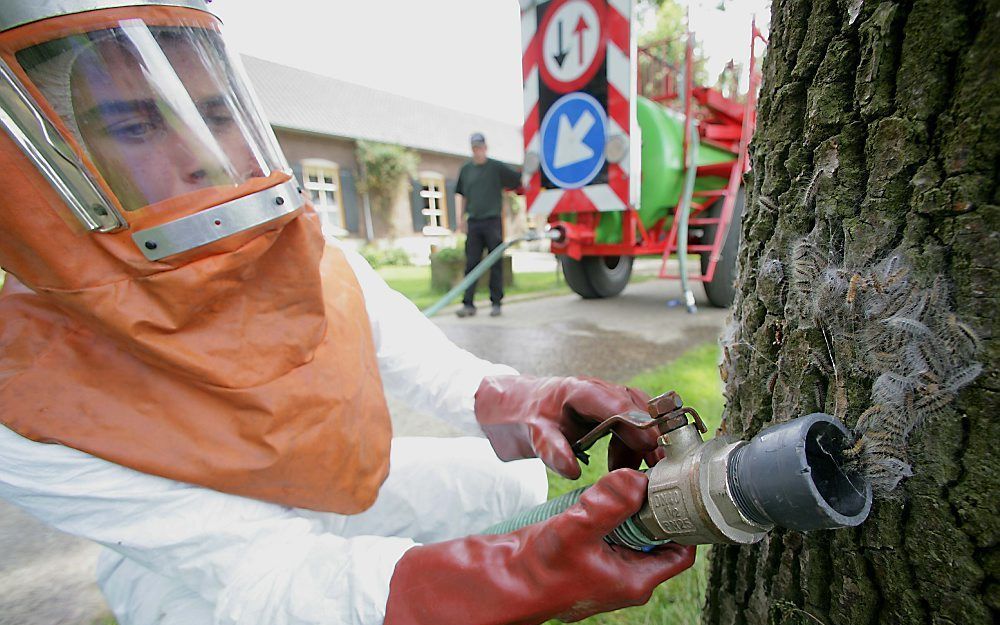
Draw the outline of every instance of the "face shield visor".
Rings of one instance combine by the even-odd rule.
[[[297,210],[302,204],[282,154],[248,87],[237,58],[227,52],[216,18],[206,12],[184,8],[155,6],[110,9],[65,15],[15,28],[0,35],[0,53],[4,62],[0,100],[4,110],[1,121],[66,200],[76,218],[89,230],[111,232],[127,228],[138,247],[150,261],[176,255],[270,222]]]

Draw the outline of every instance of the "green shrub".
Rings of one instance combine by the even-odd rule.
[[[432,259],[435,260],[446,263],[451,262],[464,262],[465,258],[465,254],[464,250],[456,247],[451,248],[444,248],[432,254]]]
[[[373,268],[377,268],[389,266],[411,266],[412,264],[408,253],[404,249],[396,248],[380,249],[374,246],[369,245],[362,248],[359,253],[366,259]]]

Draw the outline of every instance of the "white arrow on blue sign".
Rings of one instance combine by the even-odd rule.
[[[540,130],[542,147],[541,167],[551,182],[564,189],[582,188],[595,178],[605,164],[605,149],[607,130],[607,114],[598,101],[587,93],[575,92],[562,97],[551,106],[543,119]]]

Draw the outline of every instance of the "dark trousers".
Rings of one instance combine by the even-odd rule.
[[[483,257],[484,247],[489,253],[502,243],[502,223],[500,217],[468,221],[466,244],[465,248],[466,264],[465,274],[467,275],[473,270]],[[491,302],[496,305],[500,304],[504,294],[503,287],[502,262],[498,261],[490,269],[489,285]],[[476,286],[474,282],[464,293],[463,303],[468,306],[473,305]]]

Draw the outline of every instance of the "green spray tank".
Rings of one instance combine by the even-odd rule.
[[[680,201],[685,175],[683,148],[684,115],[640,96],[637,100],[637,117],[642,139],[641,158],[641,183],[638,210],[640,221],[648,229],[660,219],[671,214]],[[596,231],[596,243],[620,243],[623,239],[621,211],[601,213],[601,219]],[[697,162],[698,166],[730,162],[737,158],[734,153],[701,141],[697,151]],[[728,180],[721,177],[698,177],[695,182],[694,191],[725,189]]]

